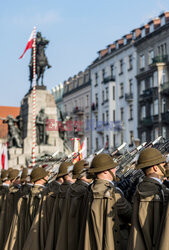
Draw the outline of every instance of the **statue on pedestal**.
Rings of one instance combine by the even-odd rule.
[[[36,73],[37,77],[36,81],[36,85],[39,86],[39,80],[41,76],[41,86],[44,86],[43,82],[44,72],[47,66],[48,69],[51,68],[51,65],[49,65],[48,60],[45,54],[45,49],[49,42],[46,38],[42,37],[41,33],[39,32],[37,32],[36,39]],[[30,74],[29,81],[30,79],[30,88],[32,88],[33,72],[33,49],[32,51],[31,58],[29,66]]]
[[[21,134],[22,127],[21,129],[20,124],[22,124],[20,118],[20,116],[17,117],[17,119],[15,119],[10,115],[8,115],[6,119],[3,119],[3,123],[7,123],[8,125],[8,147],[10,148],[14,146],[19,148],[23,148],[22,147],[23,142]]]
[[[47,144],[48,138],[48,137],[47,133],[46,128],[48,117],[45,113],[45,110],[42,108],[39,112],[39,113],[36,117],[36,127],[37,143],[38,145],[43,144]]]

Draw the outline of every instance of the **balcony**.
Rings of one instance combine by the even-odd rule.
[[[142,101],[144,100],[145,102],[145,99],[151,99],[153,96],[153,90],[154,89],[150,88],[145,90],[142,92],[144,93],[139,96],[139,100]]]
[[[162,113],[162,122],[165,123],[169,124],[169,112],[164,112],[166,113]]]
[[[98,125],[97,127],[96,125],[96,129],[97,133],[103,134],[104,132],[104,127],[102,125]]]
[[[167,95],[169,95],[169,82],[164,82],[166,83],[161,84],[161,93]]]
[[[152,64],[161,63],[167,63],[168,61],[168,55],[164,55],[160,56],[157,56],[152,59]]]
[[[105,84],[111,81],[115,81],[115,77],[113,76],[107,76],[109,77],[105,77],[102,82],[104,84]]]
[[[142,122],[142,126],[147,127],[151,127],[153,125],[153,121],[152,117],[148,117],[146,118],[142,118],[144,119],[140,122]]]
[[[78,107],[79,106],[76,106],[73,111],[73,113],[79,115],[83,115],[84,114],[84,110],[83,109]]]
[[[125,100],[128,102],[133,101],[133,93],[126,93],[125,96]]]

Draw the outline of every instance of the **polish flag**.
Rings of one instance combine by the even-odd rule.
[[[23,53],[19,58],[20,59],[23,57],[27,50],[32,48],[33,46],[34,35],[34,31],[32,31],[32,32],[29,39],[25,49]]]

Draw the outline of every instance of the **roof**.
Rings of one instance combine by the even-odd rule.
[[[0,106],[0,118],[5,118],[9,115],[13,116],[15,119],[20,113],[20,107],[3,106],[2,106]],[[2,119],[0,119],[0,138],[7,138],[8,131],[8,127],[7,124],[4,124]]]

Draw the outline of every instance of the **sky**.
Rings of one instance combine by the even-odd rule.
[[[0,16],[0,25],[1,29],[0,36],[0,85],[1,89],[0,94],[0,106],[20,106],[21,100],[28,91],[30,84],[28,79],[29,77],[28,65],[30,60],[30,50],[26,52],[25,56],[20,61],[18,58],[23,52],[34,26],[36,26],[37,31],[41,32],[43,37],[46,37],[50,42],[46,50],[46,54],[48,58],[49,63],[53,67],[45,71],[44,79],[44,83],[50,91],[56,85],[83,70],[95,60],[98,51],[104,48],[109,44],[120,38],[134,29],[146,23],[152,18],[156,17],[163,11],[169,11],[169,0],[144,0],[140,1],[132,0],[73,0],[31,0],[27,1],[19,0],[0,0],[0,6],[1,13]]]

